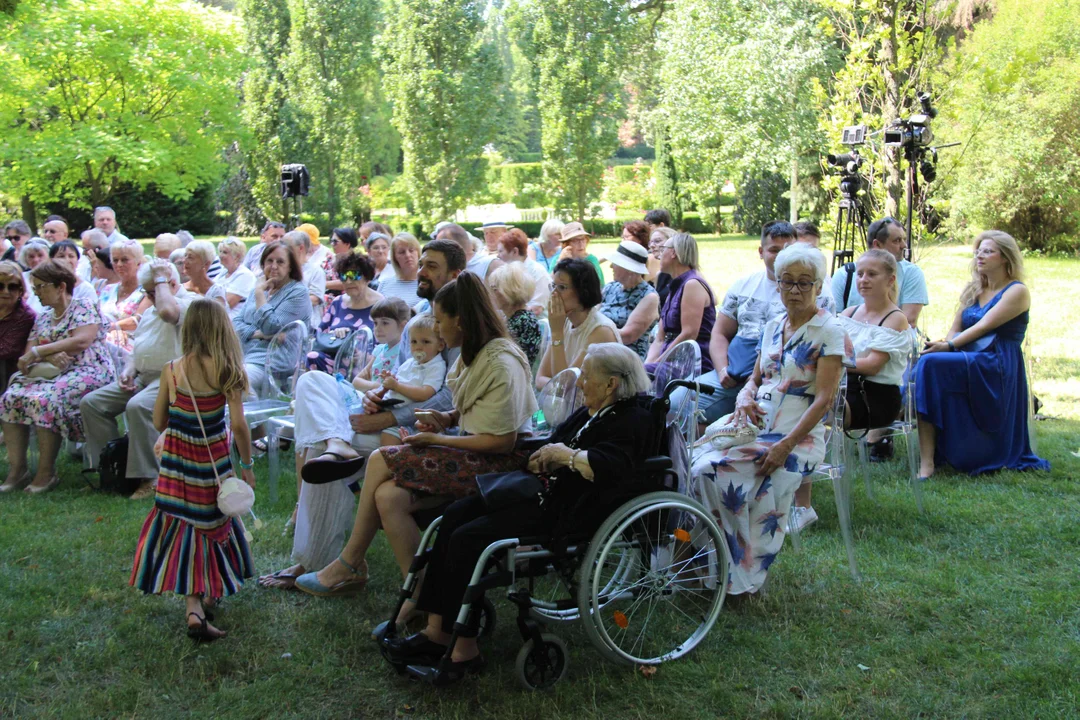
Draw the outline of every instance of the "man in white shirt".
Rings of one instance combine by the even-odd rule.
[[[912,327],[916,327],[922,308],[930,303],[924,273],[918,266],[903,257],[907,248],[907,232],[901,224],[890,216],[872,222],[867,234],[868,248],[885,250],[893,255],[898,262],[897,286],[899,291],[897,303]],[[838,308],[843,309],[862,304],[863,300],[856,287],[855,263],[847,263],[832,279],[831,290]]]
[[[244,260],[244,265],[258,277],[262,276],[261,262],[262,253],[265,249],[265,245],[281,240],[285,234],[286,230],[285,226],[280,222],[269,221],[264,226],[260,235],[260,242],[250,248]]]
[[[95,228],[102,231],[111,245],[112,244],[128,238],[118,231],[115,211],[111,208],[106,206],[102,206],[94,209],[93,219]]]
[[[795,227],[784,221],[774,221],[763,225],[759,255],[764,263],[765,269],[735,281],[725,296],[719,308],[710,338],[710,353],[715,369],[697,378],[698,382],[718,388],[714,395],[699,395],[699,405],[708,424],[733,411],[736,396],[752,373],[757,359],[761,336],[767,322],[785,312],[774,273],[774,263],[779,252],[796,239]],[[835,306],[831,293],[823,287],[818,297],[818,307],[835,313]]]
[[[133,334],[133,351],[119,375],[119,380],[86,395],[80,403],[86,439],[86,453],[95,466],[105,445],[120,436],[116,421],[117,415],[125,414],[129,440],[126,473],[127,478],[141,478],[142,486],[133,497],[144,497],[149,493],[158,474],[158,462],[154,455],[154,445],[159,435],[153,424],[153,410],[158,394],[161,373],[165,364],[181,355],[181,326],[186,309],[199,297],[181,287],[179,274],[169,261],[155,260],[139,268],[138,278],[146,294],[155,303],[143,313]]]

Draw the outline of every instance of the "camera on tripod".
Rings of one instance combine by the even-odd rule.
[[[937,115],[937,111],[932,105],[930,93],[920,93],[917,97],[923,112],[919,114],[914,114],[907,118],[898,118],[888,127],[884,131],[884,144],[888,146],[906,148],[923,148],[929,146],[933,140],[933,135],[930,125],[931,120]]]
[[[858,172],[866,160],[859,153],[857,146],[865,142],[867,127],[863,125],[845,127],[842,132],[841,144],[849,146],[851,150],[847,153],[826,155],[826,160],[829,165],[840,168],[843,174],[840,181],[840,190],[842,195],[847,198],[853,198],[862,190],[866,189],[866,182]]]

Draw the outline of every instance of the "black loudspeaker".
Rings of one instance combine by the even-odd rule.
[[[281,198],[289,198],[309,195],[310,175],[308,170],[304,164],[288,164],[281,167]]]

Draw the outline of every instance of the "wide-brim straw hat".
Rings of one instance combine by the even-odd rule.
[[[566,243],[578,237],[591,237],[590,233],[588,233],[580,222],[571,222],[562,227],[560,239],[560,243]]]
[[[649,257],[648,250],[636,242],[623,240],[616,249],[607,256],[607,260],[614,266],[618,266],[628,271],[642,275],[648,275],[648,269],[646,263]]]

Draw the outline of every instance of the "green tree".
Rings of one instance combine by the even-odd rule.
[[[1076,248],[1075,240],[1062,243],[1060,236],[1080,228],[1080,50],[1080,4],[1047,0],[1000,0],[993,18],[976,26],[945,73],[955,76],[955,91],[943,99],[939,131],[948,138],[963,141],[965,147],[952,150],[956,159],[943,160],[941,171],[950,189],[952,222],[960,232],[976,228],[1002,228],[1037,249]]]
[[[600,196],[605,161],[617,147],[618,123],[622,110],[619,78],[623,60],[620,50],[621,35],[628,25],[626,6],[613,0],[548,0],[539,6],[534,32],[534,40],[539,77],[537,88],[541,121],[544,171],[559,209],[569,211],[576,219],[584,219],[588,204]]]
[[[682,228],[683,214],[682,202],[679,192],[678,173],[667,135],[667,128],[661,124],[655,132],[655,140],[656,156],[653,167],[656,179],[656,199],[659,206],[668,210],[671,214],[674,227]]]
[[[742,0],[682,0],[664,13],[659,26],[660,70],[660,100],[654,116],[665,123],[681,176],[682,189],[708,220],[717,223],[722,189],[729,180],[768,173],[796,176],[797,160],[819,144],[816,113],[811,99],[821,78],[827,77],[835,61],[820,29],[820,16],[810,2],[758,3]]]
[[[385,70],[384,87],[393,104],[393,125],[400,134],[404,160],[403,176],[417,212],[430,221],[444,219],[465,205],[484,183],[487,163],[482,156],[483,146],[492,141],[495,131],[493,108],[496,98],[494,91],[500,76],[498,62],[491,46],[482,42],[481,3],[471,0],[390,0],[386,12],[387,22],[377,42]]]
[[[0,80],[0,127],[4,128],[4,141],[0,145],[0,162],[6,169],[0,180],[3,191],[41,203],[61,201],[84,207],[104,203],[120,185],[155,186],[169,198],[186,198],[197,188],[217,182],[225,169],[220,152],[238,133],[236,81],[244,66],[236,23],[226,13],[180,0],[71,0],[67,2],[19,4],[0,42],[4,71]]]
[[[288,54],[291,18],[287,0],[241,0],[237,9],[243,21],[244,45],[251,60],[250,69],[244,74],[242,116],[247,135],[241,145],[251,192],[263,214],[269,218],[280,218],[283,213],[280,191],[280,168],[285,160],[282,142],[283,111],[287,96],[287,84],[284,71],[284,62]]]
[[[378,0],[291,0],[291,28],[286,73],[289,83],[289,97],[299,115],[298,120],[304,131],[307,152],[300,159],[308,163],[316,193],[332,225],[344,218],[343,205],[357,201],[358,190],[378,163],[389,164],[397,151],[396,139],[383,112],[384,102],[379,90],[379,72],[372,50],[378,15]]]

